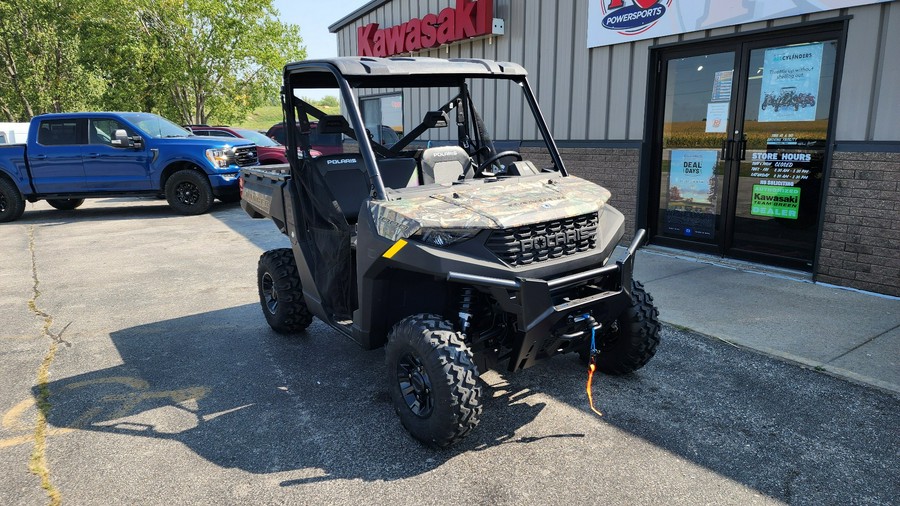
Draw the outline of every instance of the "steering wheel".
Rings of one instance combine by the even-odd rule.
[[[510,150],[500,152],[490,157],[485,161],[478,166],[476,170],[476,174],[480,174],[488,167],[494,164],[499,160],[505,157],[510,156],[515,157],[518,161],[522,161],[523,159],[522,155],[515,151]]]

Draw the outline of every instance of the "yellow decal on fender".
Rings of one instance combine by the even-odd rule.
[[[384,258],[390,259],[405,246],[408,242],[402,239],[398,239],[394,245],[383,254]]]

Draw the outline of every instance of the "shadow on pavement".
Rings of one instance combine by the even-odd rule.
[[[93,199],[89,201],[104,204],[117,204],[113,206],[89,206],[67,211],[45,208],[35,209],[33,205],[28,205],[22,217],[14,222],[18,224],[61,225],[73,222],[132,220],[152,218],[178,218],[182,216],[171,209],[165,200],[148,197],[140,198],[123,198]],[[209,213],[215,216],[228,212],[236,208],[240,210],[239,204],[215,201]]]
[[[546,433],[517,438],[516,432],[537,419],[527,432],[546,430],[538,418],[547,406],[533,395],[548,396],[586,413],[585,424],[608,424],[643,439],[675,455],[779,500],[815,503],[890,502],[900,495],[896,474],[900,404],[895,397],[668,327],[656,358],[636,375],[595,378],[595,398],[604,418],[591,415],[583,392],[586,374],[574,355],[558,356],[522,373],[503,376],[487,390],[483,421],[470,437],[448,451],[432,451],[419,445],[402,429],[389,401],[384,378],[383,351],[365,351],[317,321],[305,334],[288,338],[272,333],[266,326],[255,303],[242,306],[119,330],[110,335],[124,365],[52,382],[50,423],[54,426],[178,441],[214,464],[260,474],[301,469],[306,476],[281,482],[283,487],[335,479],[396,480],[433,470],[460,453],[559,438],[571,439],[573,446],[593,453],[590,459],[600,465],[611,447],[580,433]]]

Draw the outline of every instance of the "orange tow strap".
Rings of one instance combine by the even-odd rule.
[[[599,416],[603,416],[603,414],[594,407],[592,395],[592,378],[596,367],[593,361],[593,356],[591,362],[589,366],[589,374],[586,389],[590,405],[591,410]]]
[[[592,326],[591,331],[591,340],[589,364],[589,374],[586,389],[591,410],[599,416],[603,416],[601,412],[594,407],[592,395],[592,381],[593,375],[596,369],[596,358],[599,351],[596,346],[596,326]]]

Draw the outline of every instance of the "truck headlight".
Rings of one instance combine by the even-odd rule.
[[[478,234],[479,230],[461,229],[432,229],[424,228],[415,233],[412,237],[417,240],[426,244],[441,247],[447,246],[467,240]]]
[[[206,150],[206,158],[212,163],[214,167],[222,168],[230,166],[230,159],[233,155],[233,151],[228,147],[209,149]]]

